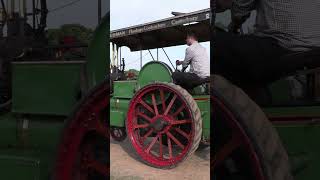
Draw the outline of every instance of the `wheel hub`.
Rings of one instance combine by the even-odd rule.
[[[161,117],[157,118],[153,123],[152,122],[150,126],[154,129],[155,132],[160,132],[164,130],[169,124],[163,117]]]

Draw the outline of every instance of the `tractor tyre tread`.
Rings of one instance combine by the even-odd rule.
[[[202,119],[200,110],[196,102],[189,92],[180,86],[172,83],[164,83],[171,87],[179,90],[183,96],[190,106],[191,107],[191,111],[194,115],[194,120],[195,130],[194,141],[193,139],[192,147],[188,155],[189,156],[195,152],[199,146],[202,136]]]
[[[221,76],[214,75],[212,76],[211,95],[213,95],[220,99],[236,116],[238,122],[246,133],[253,145],[255,149],[261,164],[262,164],[262,169],[266,180],[294,180],[291,173],[288,155],[276,130],[265,114],[259,106],[253,101],[239,88],[235,86]]]

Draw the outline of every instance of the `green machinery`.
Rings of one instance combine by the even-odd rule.
[[[39,27],[22,34],[17,34],[14,26],[8,25],[8,37],[3,37],[9,50],[14,49],[12,45],[22,44],[16,47],[12,54],[20,53],[11,59],[7,56],[1,56],[1,63],[10,62],[9,71],[12,77],[7,81],[11,84],[9,93],[1,101],[6,100],[1,104],[0,127],[0,165],[1,179],[18,179],[31,180],[54,179],[61,180],[84,179],[106,179],[108,175],[108,151],[109,135],[107,131],[107,112],[109,88],[106,80],[108,71],[108,53],[109,17],[104,17],[96,29],[88,50],[88,56],[84,58],[75,58],[71,60],[58,59],[49,53],[43,55],[38,52],[58,51],[60,47],[48,47],[40,43],[20,43],[25,41],[34,42],[45,25],[44,21],[46,14],[45,1],[41,1],[42,24],[33,24]],[[20,30],[27,24],[23,23],[26,18],[14,12],[12,7],[12,12],[6,8],[5,23],[20,25]],[[4,81],[1,81],[1,92],[7,86],[3,86]],[[71,45],[63,48],[75,48]]]
[[[198,147],[200,142],[209,145],[210,139],[210,104],[209,87],[208,82],[198,86],[191,90],[187,90],[173,83],[172,76],[172,70],[165,62],[158,61],[158,57],[142,66],[142,58],[141,61],[141,69],[137,77],[129,80],[127,76],[123,75],[124,71],[125,61],[119,62],[120,56],[117,60],[113,60],[111,78],[112,76],[112,85],[110,105],[110,133],[114,140],[121,141],[128,137],[133,148],[142,161],[151,166],[159,168],[171,168],[175,167],[193,153]],[[198,33],[200,41],[209,41],[209,14],[210,10],[207,9],[162,20],[136,26],[117,30],[111,32],[111,42],[119,47],[124,46],[129,47],[131,51],[138,51],[163,48],[164,47],[181,45],[185,44],[186,32],[192,30]],[[120,54],[120,48],[118,53],[113,54]]]
[[[237,179],[268,180],[286,180],[293,179],[297,180],[316,179],[320,178],[319,168],[320,152],[320,147],[318,139],[320,136],[320,109],[319,96],[320,88],[319,69],[307,63],[301,66],[301,71],[291,73],[268,86],[265,91],[269,100],[259,106],[255,103],[241,90],[233,85],[222,77],[214,75],[212,77],[211,99],[214,117],[212,122],[213,126],[213,136],[216,137],[211,145],[213,147],[213,173],[215,178],[233,180]],[[312,59],[319,60],[320,55],[319,50],[313,50],[311,51],[298,54],[294,54],[287,57],[287,63],[299,62],[303,62],[309,58],[308,63]],[[227,19],[218,13],[216,19]],[[215,15],[215,4],[212,4],[213,15]],[[229,1],[221,1],[226,3],[226,8]],[[223,3],[218,6],[223,8]]]

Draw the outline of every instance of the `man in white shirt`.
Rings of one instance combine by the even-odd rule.
[[[189,47],[186,50],[185,59],[182,61],[177,60],[176,62],[177,66],[182,64],[182,72],[174,72],[173,74],[173,78],[176,84],[180,85],[186,89],[190,89],[203,83],[203,80],[210,76],[210,62],[209,57],[205,48],[199,44],[197,37],[194,33],[188,33],[187,35],[186,42]],[[187,68],[190,64],[190,71],[188,72],[184,72]]]

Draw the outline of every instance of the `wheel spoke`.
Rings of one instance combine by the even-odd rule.
[[[155,114],[158,115],[158,113],[159,115],[157,106],[156,101],[155,96],[156,95],[152,94],[152,102]]]
[[[88,170],[89,169],[93,170],[102,175],[107,176],[109,172],[109,168],[107,164],[102,164],[104,163],[99,162],[95,159],[94,150],[92,146],[88,144],[86,144],[83,149],[84,149],[83,164],[84,169]]]
[[[220,162],[221,163],[231,154],[242,145],[241,141],[238,135],[234,134],[233,134],[230,140],[221,148],[220,148],[218,152],[214,155],[212,163],[213,163],[213,167],[219,166]]]
[[[146,150],[147,153],[149,153],[152,147],[153,147],[157,140],[159,135],[155,136],[157,137],[154,137],[150,144],[149,144],[147,149]]]
[[[150,122],[152,121],[152,119],[146,115],[140,112],[139,113],[138,111],[137,116],[139,116],[146,120]]]
[[[183,136],[187,139],[189,140],[190,136],[182,130],[179,128],[175,128],[175,131],[182,135]]]
[[[154,113],[154,110],[145,102],[141,99],[140,102],[140,104],[144,107],[149,111],[153,113]]]
[[[177,139],[169,132],[165,133],[167,134],[168,138],[173,140],[181,149],[184,149],[184,145],[182,144],[181,143],[181,142]]]
[[[163,113],[165,111],[166,107],[164,95],[164,93],[162,89],[160,89],[160,98],[161,98]]]
[[[138,125],[134,125],[134,129],[145,128],[146,128],[150,125],[148,124],[136,124]]]
[[[147,138],[152,134],[153,130],[152,128],[142,137],[142,141],[145,141],[146,137]]]
[[[179,106],[179,109],[171,116],[175,117],[180,114],[185,107],[183,104],[180,108]]]
[[[176,93],[173,98],[171,100],[169,104],[164,113],[164,115],[167,115],[171,108],[177,97]]]
[[[173,125],[187,124],[192,123],[192,120],[175,120],[177,121],[173,121],[172,124]]]

